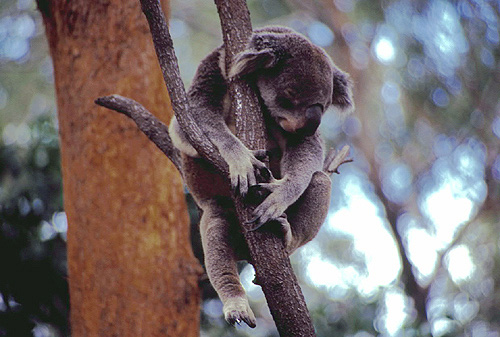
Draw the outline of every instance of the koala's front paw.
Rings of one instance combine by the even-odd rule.
[[[288,201],[290,198],[289,193],[286,188],[284,180],[274,180],[270,183],[265,183],[257,185],[262,189],[270,191],[270,193],[262,203],[254,209],[253,214],[254,218],[248,224],[252,223],[257,228],[263,224],[271,220],[276,220],[284,214],[285,210],[289,207],[290,203]]]
[[[249,187],[257,183],[257,178],[267,174],[268,170],[265,165],[253,155],[249,150],[232,160],[228,160],[231,185],[233,191],[238,192],[243,196],[247,194]]]
[[[256,320],[252,310],[251,309],[246,298],[234,297],[235,298],[230,298],[225,301],[223,309],[225,319],[230,325],[240,324],[243,320],[249,327],[254,328],[256,327]]]

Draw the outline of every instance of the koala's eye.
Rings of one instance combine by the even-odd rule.
[[[289,110],[293,108],[294,106],[293,102],[289,99],[285,97],[278,97],[276,101],[277,105],[282,108],[285,109]]]
[[[314,108],[319,109],[322,111],[320,112],[324,112],[324,106],[322,104],[318,103],[311,105],[310,108]]]

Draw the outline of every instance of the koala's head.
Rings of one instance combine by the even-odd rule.
[[[284,131],[304,136],[313,135],[319,126],[323,112],[332,105],[344,111],[350,111],[353,107],[350,79],[348,75],[336,67],[328,55],[320,48],[314,45],[303,36],[286,27],[267,27],[255,31],[246,50],[238,55],[232,65],[229,77],[246,76],[254,76],[260,95],[270,114]]]

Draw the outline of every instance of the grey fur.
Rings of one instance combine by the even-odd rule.
[[[276,221],[283,230],[287,249],[290,253],[312,239],[317,233],[327,214],[330,195],[330,179],[322,170],[324,155],[322,142],[317,129],[323,113],[330,105],[349,112],[353,107],[350,77],[336,67],[327,54],[320,48],[312,44],[303,36],[286,27],[266,27],[255,31],[246,50],[236,57],[229,71],[229,77],[240,77],[255,85],[261,99],[269,138],[270,168],[273,175],[271,182],[259,184],[257,188],[271,192],[264,201],[255,208],[253,221],[246,225],[250,228],[256,228],[269,221]],[[250,326],[255,326],[255,318],[249,306],[236,269],[236,261],[249,258],[247,248],[239,228],[231,197],[231,192],[224,180],[208,162],[198,156],[194,148],[188,143],[174,118],[169,128],[174,145],[181,151],[185,181],[197,203],[203,211],[200,228],[208,276],[223,302],[225,318],[231,323],[243,321]],[[223,48],[219,47],[206,57],[200,64],[188,94],[191,107],[202,129],[212,141],[228,164],[232,188],[243,195],[257,182],[259,170],[265,165],[233,135],[234,125],[229,109],[226,78]]]

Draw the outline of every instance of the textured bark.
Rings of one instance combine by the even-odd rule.
[[[117,114],[112,114],[94,104],[94,98],[115,92],[134,98],[149,106],[159,119],[167,122],[172,113],[146,23],[137,0],[89,0],[57,1],[39,0],[38,4],[43,16],[54,66],[61,145],[65,208],[68,218],[68,262],[71,304],[72,336],[199,336],[199,299],[198,284],[199,266],[192,254],[189,241],[189,227],[180,177],[169,160],[145,138],[131,121]]]

